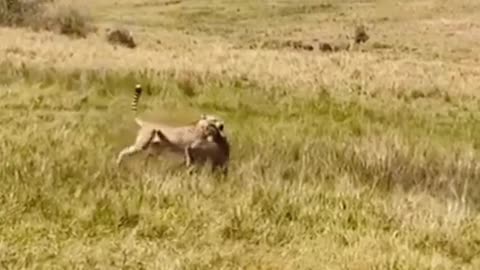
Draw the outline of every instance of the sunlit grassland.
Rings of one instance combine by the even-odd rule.
[[[0,266],[6,269],[241,269],[477,269],[480,265],[480,224],[479,111],[480,70],[478,66],[480,27],[474,18],[480,11],[477,1],[404,1],[401,5],[388,1],[299,1],[123,1],[100,0],[87,4],[100,30],[84,39],[71,39],[50,33],[8,28],[0,28],[0,124]],[[233,150],[229,177],[223,179],[204,170],[190,176],[181,165],[181,160],[160,159],[146,168],[140,157],[130,159],[121,169],[113,163],[119,150],[133,141],[136,129],[130,107],[133,88],[138,82],[146,87],[139,106],[142,116],[174,122],[189,122],[203,112],[219,114],[225,121]],[[330,53],[291,50],[251,49],[250,45],[261,41],[316,38],[330,42],[346,42],[355,24],[366,23],[372,39],[355,50]],[[102,36],[104,28],[122,24],[131,27],[140,46],[133,50],[109,45]]]

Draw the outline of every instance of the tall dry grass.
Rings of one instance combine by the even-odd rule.
[[[72,1],[66,0],[57,0],[53,1],[47,0],[2,0],[0,3],[0,25],[19,27],[26,27],[38,30],[47,30],[73,37],[85,37],[91,32],[95,30],[92,24],[91,19],[87,13],[78,5]]]
[[[114,24],[112,17],[120,17],[134,10],[133,27],[140,45],[134,50],[112,46],[94,33],[83,39],[73,39],[50,32],[35,33],[25,29],[1,28],[0,125],[0,190],[0,266],[10,268],[191,269],[477,269],[480,264],[478,144],[478,71],[474,47],[469,51],[453,52],[437,44],[454,40],[452,48],[471,42],[459,31],[467,29],[472,36],[478,28],[465,22],[471,15],[461,5],[476,9],[476,3],[464,1],[460,4],[407,1],[395,11],[400,14],[383,19],[373,3],[334,2],[327,6],[305,0],[304,8],[291,8],[292,3],[273,1],[274,7],[255,1],[240,2],[218,1],[215,10],[208,1],[145,2],[100,0],[89,4],[101,30]],[[223,117],[232,143],[232,159],[229,178],[218,178],[206,171],[189,176],[176,160],[162,159],[144,168],[141,156],[128,160],[124,168],[116,168],[114,160],[120,149],[133,141],[136,128],[129,110],[134,84],[143,83],[146,91],[140,102],[141,117],[165,117],[172,121],[191,120],[202,112],[215,113]],[[369,48],[369,41],[357,51],[328,53],[247,49],[250,38],[258,38],[265,28],[270,35],[288,35],[289,27],[301,28],[295,35],[311,35],[321,18],[325,32],[337,32],[336,24],[354,21],[346,12],[351,7],[377,24],[370,34],[372,41],[389,43],[390,49]],[[438,27],[426,33],[414,33],[428,22]],[[394,43],[392,35],[408,32],[405,41]],[[434,31],[446,34],[453,28],[458,34],[441,39]],[[453,12],[463,12],[463,19],[457,21]],[[442,24],[439,17],[449,15],[450,21]],[[267,18],[257,15],[262,11],[271,15]],[[246,27],[251,36],[241,36]],[[434,57],[430,50],[443,53]],[[338,14],[335,24],[329,19]],[[181,30],[188,26],[189,35]]]

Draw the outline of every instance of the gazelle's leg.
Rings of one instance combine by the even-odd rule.
[[[197,139],[199,140],[196,140],[189,145],[185,147],[184,152],[185,163],[187,167],[191,166],[195,162],[194,158],[194,154],[195,148],[196,148],[204,141],[201,139]]]
[[[185,146],[184,156],[185,160],[185,164],[188,168],[189,167],[193,164],[193,159],[191,150],[192,150],[190,145],[186,147]]]

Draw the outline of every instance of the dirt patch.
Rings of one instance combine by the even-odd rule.
[[[255,44],[251,44],[249,48],[256,49],[254,48],[267,49],[288,49],[299,50],[312,51],[319,50],[326,51],[331,50],[331,46],[327,43],[321,42],[321,43],[313,41],[293,40],[270,40],[262,42]]]
[[[310,39],[290,39],[284,40],[276,39],[272,39],[252,44],[249,47],[252,49],[271,49],[275,50],[284,49],[299,50],[315,52],[330,52],[347,51],[360,44],[366,43],[370,38],[366,31],[366,29],[363,25],[359,25],[361,26],[356,27],[353,34],[349,40],[338,40],[330,41],[320,40],[316,38]]]
[[[251,44],[250,47],[252,49],[269,49],[278,50],[283,49],[298,50],[316,52],[335,52],[345,50],[349,50],[351,46],[347,43],[343,42],[332,42],[320,41],[316,39],[311,40],[270,40],[263,42],[255,44]]]

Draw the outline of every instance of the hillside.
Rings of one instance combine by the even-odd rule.
[[[472,0],[447,1],[437,0],[354,0],[244,1],[218,0],[101,0],[51,7],[41,19],[0,27],[0,191],[0,264],[2,269],[414,269],[479,269],[480,265],[480,136],[480,21],[480,2]],[[190,122],[204,112],[222,116],[233,147],[230,174],[224,179],[205,171],[190,175],[175,160],[161,159],[145,168],[141,156],[131,159],[120,169],[114,162],[119,151],[134,140],[136,128],[130,106],[134,85],[140,82],[146,90],[138,105],[142,117],[176,123]],[[122,27],[131,30],[137,46],[130,48],[108,42],[106,32]],[[364,43],[354,42],[363,26],[368,37]],[[75,29],[85,30],[85,37],[71,36]]]

